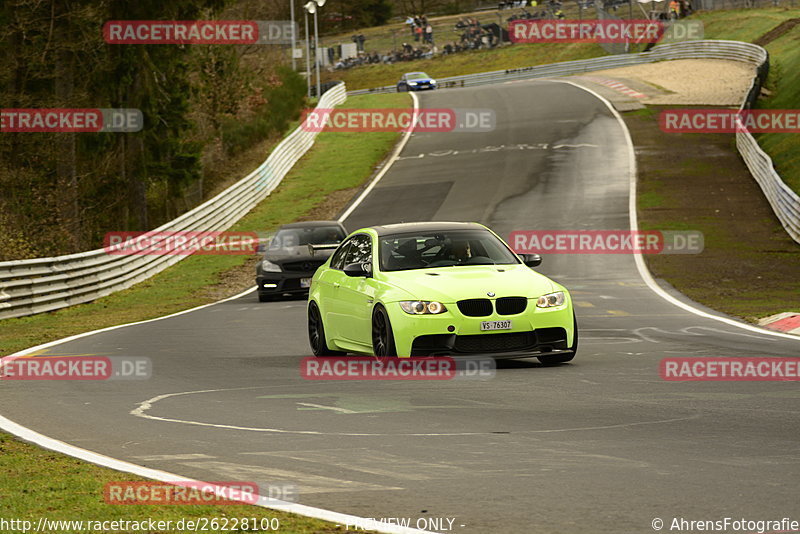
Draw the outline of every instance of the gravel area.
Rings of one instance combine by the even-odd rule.
[[[591,75],[617,79],[623,83],[627,80],[644,83],[652,87],[650,91],[638,84],[630,87],[649,95],[639,101],[645,104],[662,105],[694,105],[739,106],[750,87],[755,73],[755,68],[740,62],[720,60],[699,60],[691,59],[668,61],[592,72]]]

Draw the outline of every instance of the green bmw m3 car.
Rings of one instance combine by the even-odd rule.
[[[499,359],[536,357],[544,364],[564,363],[573,359],[578,345],[577,323],[568,289],[531,269],[542,262],[538,254],[518,255],[497,235],[481,224],[452,222],[423,222],[367,227],[351,233],[312,277],[308,303],[308,332],[313,355],[320,356],[354,353],[387,356],[462,356],[485,355]]]

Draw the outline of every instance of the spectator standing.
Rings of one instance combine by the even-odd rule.
[[[675,19],[679,18],[680,8],[679,2],[676,0],[671,0],[669,4],[669,16],[671,19]]]
[[[426,42],[432,45],[433,43],[433,28],[431,24],[427,24],[426,28],[425,29],[425,42]]]

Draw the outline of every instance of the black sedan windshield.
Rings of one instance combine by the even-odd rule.
[[[325,226],[323,227],[307,227],[287,228],[279,230],[270,243],[269,250],[273,251],[312,244],[316,245],[329,244],[337,244],[343,240],[345,235],[341,228],[334,226]]]
[[[408,233],[380,237],[380,259],[382,271],[393,271],[413,269],[474,265],[519,264],[518,260],[505,244],[490,232],[479,230],[455,230],[424,233]]]

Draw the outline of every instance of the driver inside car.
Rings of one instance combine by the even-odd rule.
[[[472,255],[469,241],[465,240],[457,240],[452,243],[449,254],[449,259],[462,263],[467,261],[472,258]]]

